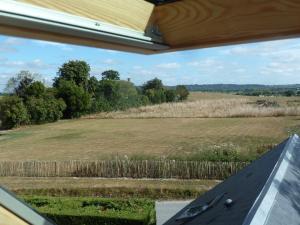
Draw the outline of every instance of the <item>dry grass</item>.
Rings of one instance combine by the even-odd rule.
[[[0,176],[0,183],[5,187],[21,195],[28,195],[71,196],[86,196],[122,198],[130,198],[134,197],[160,199],[193,199],[209,190],[220,182],[216,180],[161,180],[139,179],[110,179],[88,178],[70,178],[66,177],[60,178],[21,178],[11,177],[1,178]]]
[[[26,127],[16,130],[6,132],[2,132],[0,143],[0,156],[1,160],[87,160],[106,159],[117,155],[121,157],[126,155],[130,157],[161,157],[175,155],[189,154],[203,150],[225,148],[234,149],[240,151],[244,151],[255,150],[263,145],[275,144],[280,142],[288,136],[289,132],[292,128],[300,125],[299,117],[270,117],[266,118],[215,118],[201,119],[197,118],[155,119],[84,119],[65,121],[37,126]]]
[[[221,118],[244,117],[268,117],[291,116],[300,116],[300,106],[287,106],[285,105],[277,107],[259,107],[247,98],[239,98],[209,99],[176,103],[168,103],[157,105],[129,109],[126,111],[121,111],[106,113],[102,113],[88,116],[87,118],[108,118],[113,119],[136,118]]]
[[[162,189],[166,188],[173,189],[185,189],[208,190],[220,181],[212,180],[181,180],[143,179],[113,179],[91,178],[72,178],[68,177],[54,178],[38,178],[16,177],[0,177],[0,182],[3,186],[12,190],[25,189],[52,189],[59,188],[63,189],[70,188],[77,188],[81,189],[86,188],[138,188],[155,188]]]
[[[295,98],[270,98],[271,100],[279,102],[282,107],[261,109],[257,108],[246,102],[255,102],[259,97],[243,97],[229,94],[201,93],[191,93],[190,102],[173,104],[166,104],[159,106],[146,107],[144,112],[137,113],[143,109],[131,109],[131,114],[118,112],[111,114],[121,118],[130,117],[126,119],[101,119],[99,115],[90,119],[66,120],[51,124],[25,127],[16,130],[0,132],[0,160],[90,160],[105,159],[117,156],[123,157],[127,156],[136,158],[151,157],[160,157],[189,155],[206,150],[211,150],[223,148],[236,150],[240,152],[255,151],[263,146],[279,143],[292,132],[297,132],[300,125],[299,116],[293,117],[257,117],[271,115],[277,116],[282,115],[293,115],[298,114],[298,106],[299,100]],[[227,116],[240,116],[248,114],[256,117],[233,118],[194,118],[204,116],[215,117],[219,116],[223,117],[224,112]],[[177,117],[175,118],[131,119],[132,115],[140,117],[157,115],[159,111],[159,117]],[[292,107],[284,107],[292,104]]]

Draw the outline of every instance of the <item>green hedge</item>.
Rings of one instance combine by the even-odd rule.
[[[155,224],[155,210],[154,201],[147,199],[120,199],[98,198],[86,198],[64,197],[50,197],[28,196],[23,199],[30,205],[41,213],[49,218],[59,225],[63,225],[67,224],[74,225],[91,225],[89,224],[98,225],[102,224],[109,225],[122,225],[120,224],[129,225],[150,225]]]

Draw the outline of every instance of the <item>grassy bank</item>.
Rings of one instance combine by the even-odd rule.
[[[120,224],[141,225],[146,225],[155,224],[155,210],[153,201],[145,199],[114,199],[92,198],[50,197],[32,196],[26,196],[22,198],[34,208],[51,219],[59,225],[69,224],[76,225],[87,225],[92,224],[97,225],[103,224],[116,225]]]
[[[54,178],[40,178],[18,177],[0,177],[0,184],[20,195],[31,195],[54,196],[69,196],[76,197],[81,196],[92,197],[115,198],[139,198],[162,199],[193,199],[215,186],[220,181],[212,180],[183,180],[143,179],[110,179],[88,178],[72,178],[68,177]]]

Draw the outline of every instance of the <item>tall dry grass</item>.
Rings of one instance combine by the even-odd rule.
[[[89,116],[89,118],[220,118],[243,117],[268,117],[291,116],[300,116],[300,107],[295,106],[295,107],[284,106],[274,107],[265,107],[257,106],[256,104],[250,103],[248,99],[240,98],[242,99],[230,99],[208,100],[201,100],[190,102],[166,103],[158,105],[139,107],[141,108],[135,108],[129,109],[125,111],[119,111],[106,113],[102,113],[94,115]]]
[[[33,161],[0,161],[0,177],[90,177],[113,178],[140,178],[163,179],[224,179],[234,174],[246,166],[249,162],[216,162],[194,161],[168,160],[117,160],[83,161]]]

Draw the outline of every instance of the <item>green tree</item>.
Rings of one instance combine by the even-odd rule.
[[[21,98],[20,98],[16,96],[9,96],[7,97],[3,97],[0,102],[0,113],[1,127],[5,129],[10,129],[16,127],[20,127],[18,126],[26,124],[29,122],[29,118],[26,107],[25,106]]]
[[[96,77],[93,76],[89,79],[88,84],[88,91],[92,97],[94,97],[98,86],[98,82],[99,83]]]
[[[112,70],[106,70],[108,71],[104,71],[101,75],[102,75],[102,80],[120,80],[120,75],[118,71]]]
[[[155,90],[159,90],[164,89],[164,87],[162,81],[157,78],[152,79],[154,80],[150,80],[145,83],[142,87],[142,92],[145,93],[146,93],[146,91],[151,89]]]
[[[189,92],[187,88],[185,87],[187,86],[182,85],[178,85],[176,88],[176,92],[178,96],[178,99],[181,101],[186,100],[188,98],[189,94]]]
[[[36,81],[32,83],[28,86],[26,88],[24,91],[24,98],[32,97],[36,97],[38,98],[42,97],[45,93],[46,92],[46,88],[44,84],[43,83],[39,81]]]
[[[166,101],[167,102],[172,102],[176,101],[176,92],[175,90],[167,89],[166,91],[165,89]]]
[[[86,92],[82,86],[77,86],[73,81],[61,80],[57,89],[57,96],[58,98],[62,98],[66,104],[66,108],[64,111],[64,118],[77,118],[84,114],[88,112],[90,107],[91,101],[91,97],[88,92]]]
[[[58,87],[61,80],[71,81],[75,83],[78,86],[80,86],[87,90],[90,73],[90,66],[84,61],[74,60],[63,64],[59,69],[58,74],[58,78],[57,76],[54,80],[54,87]]]
[[[29,72],[29,71],[22,70],[15,76],[9,79],[6,86],[5,90],[6,91],[4,92],[17,94],[18,93],[22,95],[24,89],[31,84],[34,80],[38,80],[40,76],[39,74]]]
[[[99,82],[99,85],[96,92],[97,92],[96,96],[105,99],[113,104],[117,102],[120,97],[119,88],[119,83],[115,81],[111,80],[103,80]]]

